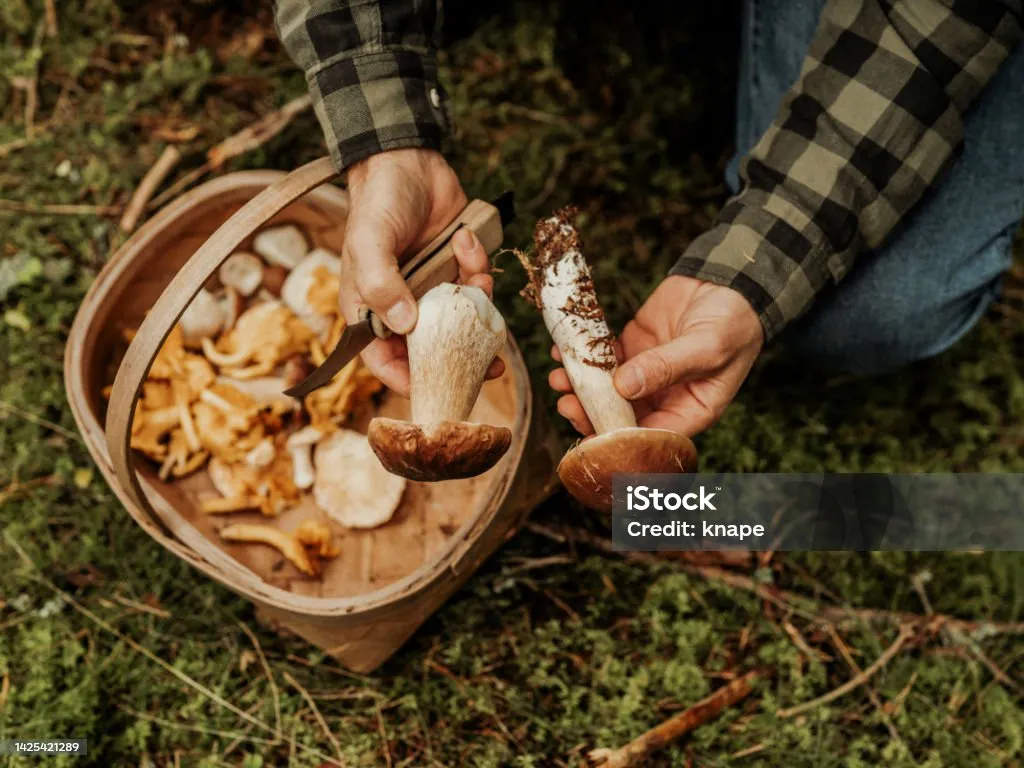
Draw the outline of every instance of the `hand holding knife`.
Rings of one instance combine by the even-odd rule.
[[[451,242],[456,231],[463,227],[471,228],[489,254],[494,252],[502,243],[505,228],[514,217],[513,195],[509,190],[490,203],[478,199],[470,202],[455,219],[424,248],[407,261],[400,270],[414,297],[418,299],[433,287],[445,282],[456,282],[459,271]],[[387,338],[392,334],[377,316],[364,308],[358,322],[347,325],[337,345],[320,366],[301,382],[285,391],[288,396],[300,398],[325,385],[375,338]]]

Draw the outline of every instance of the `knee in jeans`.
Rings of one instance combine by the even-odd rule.
[[[995,296],[994,285],[950,303],[927,306],[912,306],[905,302],[874,301],[862,307],[843,306],[841,311],[834,305],[823,307],[821,312],[811,314],[783,335],[783,342],[788,349],[811,365],[829,371],[871,375],[892,372],[915,362],[937,355],[946,350],[973,327]]]

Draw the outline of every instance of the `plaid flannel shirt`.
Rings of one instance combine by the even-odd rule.
[[[336,168],[340,171],[369,156],[387,150],[411,147],[441,149],[451,124],[446,94],[438,81],[435,51],[441,24],[441,0],[276,0],[274,5],[277,33],[294,62],[304,70],[316,113]]]
[[[711,229],[694,241],[672,271],[733,288],[746,297],[758,313],[768,340],[809,308],[818,292],[847,275],[860,251],[877,248],[941,174],[963,141],[963,115],[1021,38],[1022,0],[832,0],[826,7],[797,83],[788,91],[769,130],[741,164],[742,191],[726,203]]]
[[[1024,0],[829,0],[797,82],[783,100],[774,123],[740,166],[743,190],[727,202],[711,229],[693,242],[671,272],[729,286],[746,297],[758,313],[768,340],[809,308],[820,291],[845,277],[861,250],[877,248],[938,178],[963,141],[963,115],[1022,36]],[[444,92],[438,82],[435,52],[441,17],[439,0],[276,0],[278,33],[295,62],[305,70],[317,113],[338,170],[377,152],[400,147],[440,148],[451,123]]]

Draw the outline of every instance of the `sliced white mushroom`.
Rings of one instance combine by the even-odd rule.
[[[245,490],[244,485],[238,482],[230,465],[215,456],[210,459],[207,465],[207,473],[216,491],[227,499],[242,495]]]
[[[302,260],[289,274],[281,288],[281,300],[319,336],[323,337],[331,330],[331,317],[315,312],[309,300],[309,292],[318,281],[317,272],[322,268],[332,275],[341,275],[341,260],[337,255],[325,249],[317,248]]]
[[[194,348],[200,346],[203,340],[212,338],[222,331],[224,323],[224,314],[220,303],[214,295],[205,289],[201,289],[186,309],[179,321],[185,346]]]
[[[297,488],[304,490],[313,486],[316,475],[312,459],[313,446],[324,437],[324,433],[312,426],[307,426],[290,435],[286,442],[286,448],[292,457],[293,473],[293,481]]]
[[[268,437],[262,440],[252,449],[246,455],[245,460],[246,464],[254,468],[260,469],[268,466],[274,461],[276,454],[276,449],[272,438]]]
[[[254,254],[245,252],[237,252],[229,257],[219,268],[218,273],[220,281],[224,286],[233,288],[241,295],[247,297],[252,296],[262,284],[264,268],[262,260]]]
[[[304,258],[309,251],[309,247],[305,237],[299,229],[291,224],[262,230],[253,239],[253,249],[269,263],[292,269]]]
[[[314,499],[321,509],[342,525],[353,528],[373,528],[388,522],[399,506],[406,484],[406,480],[385,470],[370,447],[366,436],[352,430],[340,429],[318,443],[314,453],[315,480],[313,488]]]

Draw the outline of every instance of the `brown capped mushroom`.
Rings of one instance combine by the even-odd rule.
[[[291,269],[295,268],[308,252],[309,247],[305,237],[299,229],[292,225],[286,225],[266,229],[255,235],[253,242],[253,249],[269,263]]]
[[[522,294],[541,310],[546,325],[561,354],[565,370],[581,403],[597,434],[576,444],[566,453],[558,467],[559,477],[572,495],[588,507],[604,511],[611,510],[613,498],[612,477],[614,473],[676,473],[694,471],[696,464],[696,450],[689,437],[667,430],[638,427],[632,405],[619,395],[613,384],[613,375],[617,365],[611,334],[598,300],[573,219],[575,211],[569,207],[538,223],[534,234],[535,254],[532,259],[522,257],[531,281]]]
[[[492,467],[507,451],[511,442],[510,429],[466,421],[478,397],[488,368],[507,340],[505,321],[484,292],[476,287],[444,283],[430,290],[419,300],[419,320],[407,339],[411,386],[412,422],[377,417],[371,422],[368,433],[370,444],[384,466],[389,471],[412,480],[435,481],[475,476]]]
[[[222,285],[233,289],[241,296],[248,297],[253,295],[263,282],[264,265],[262,260],[254,254],[243,252],[237,252],[228,257],[218,270],[218,276]]]
[[[319,507],[341,525],[352,528],[373,528],[388,522],[394,514],[400,502],[406,483],[404,479],[384,470],[369,446],[366,436],[352,430],[340,429],[317,443],[314,453],[315,480],[313,486],[314,499]]]

